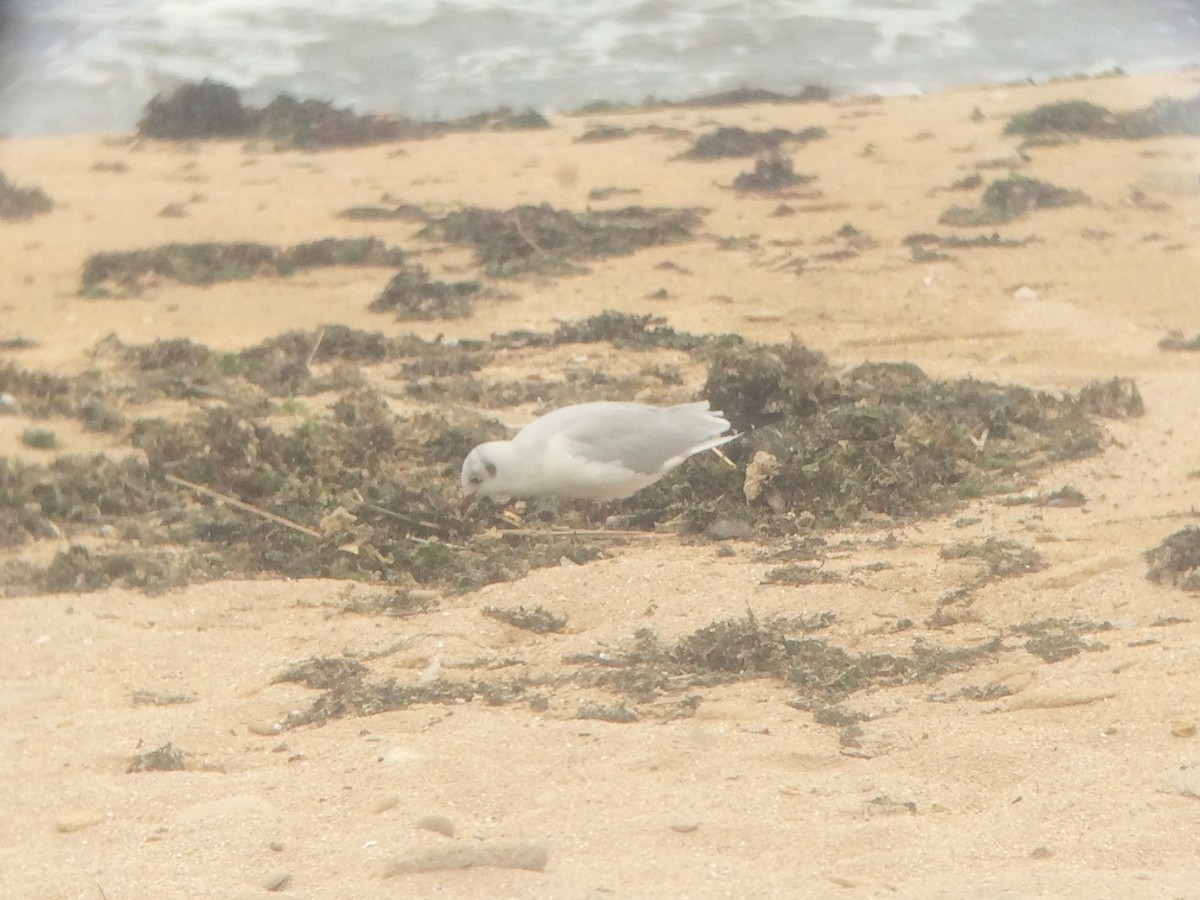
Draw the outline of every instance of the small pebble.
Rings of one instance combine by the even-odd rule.
[[[772,309],[764,308],[747,311],[743,316],[747,322],[756,323],[767,323],[779,321],[783,319],[783,315],[779,312]]]
[[[452,821],[448,817],[440,815],[429,815],[419,818],[415,824],[417,828],[430,831],[435,832],[447,837],[453,837],[455,833],[455,827]]]
[[[104,819],[104,814],[94,811],[77,811],[58,817],[55,822],[56,830],[62,833],[70,833],[82,830],[101,823]]]
[[[743,520],[730,518],[719,518],[709,525],[706,532],[709,537],[716,540],[725,540],[745,538],[751,533],[751,527],[749,523]]]
[[[390,748],[380,756],[379,760],[383,765],[391,766],[413,762],[422,759],[421,755],[415,751],[406,747],[401,746]]]
[[[1037,301],[1040,297],[1040,293],[1034,288],[1027,286],[1023,286],[1016,289],[1012,295],[1013,299],[1019,301]]]
[[[479,867],[487,867],[543,871],[549,859],[548,850],[541,844],[520,844],[468,845],[438,850],[395,861],[388,866],[382,875],[386,878],[411,873],[460,870]]]
[[[1107,691],[1083,691],[1059,690],[1044,688],[1015,696],[1007,702],[1008,711],[1044,709],[1055,709],[1086,705],[1106,701],[1116,696],[1115,692]]]
[[[262,887],[269,892],[276,892],[284,890],[291,881],[291,872],[286,869],[280,868],[271,872],[262,882]]]
[[[694,820],[682,820],[671,824],[670,827],[673,831],[680,833],[691,833],[697,831],[699,827],[699,822]]]
[[[399,802],[399,795],[396,793],[391,793],[383,796],[376,800],[371,808],[373,813],[380,814],[395,807]]]
[[[1200,798],[1200,768],[1181,767],[1164,773],[1168,790],[1191,798]]]
[[[1177,720],[1171,723],[1171,732],[1173,736],[1181,738],[1188,738],[1193,737],[1196,733],[1196,726],[1195,722],[1188,720]]]
[[[424,685],[430,684],[436,681],[442,677],[443,669],[443,661],[441,657],[435,657],[418,675],[418,683]]]

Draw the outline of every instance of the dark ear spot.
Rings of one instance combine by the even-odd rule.
[[[488,473],[490,477],[496,477],[497,469],[494,463],[485,460],[484,463],[485,468]]]

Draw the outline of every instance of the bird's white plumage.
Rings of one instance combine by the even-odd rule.
[[[599,402],[574,405],[551,412],[526,426],[512,440],[483,443],[472,450],[462,465],[462,487],[466,496],[540,497],[545,496],[602,501],[626,497],[651,484],[692,455],[732,440],[736,435],[726,434],[731,425],[719,412],[711,411],[707,401],[663,407],[621,402]]]

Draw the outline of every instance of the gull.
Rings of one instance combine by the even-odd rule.
[[[461,475],[464,510],[477,496],[536,497],[606,501],[627,497],[652,484],[692,455],[717,447],[739,436],[727,433],[731,423],[703,401],[660,407],[638,403],[605,401],[572,405],[550,412],[526,426],[511,440],[486,442],[475,447],[464,460]]]

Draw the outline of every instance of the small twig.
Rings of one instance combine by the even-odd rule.
[[[314,538],[322,538],[321,533],[278,515],[251,505],[235,498],[206,487],[173,475],[168,474],[163,477],[169,482],[222,501],[231,506],[238,509],[277,523]]]
[[[550,257],[549,253],[532,239],[525,231],[519,214],[515,210],[512,214],[512,219],[515,229],[518,234],[531,248],[544,257]]]
[[[401,651],[406,651],[419,641],[434,639],[441,641],[447,638],[454,638],[482,649],[487,649],[487,645],[459,632],[423,632],[411,636],[381,649],[364,653],[359,659],[366,661],[370,661],[386,657]]]
[[[536,530],[523,528],[495,532],[495,536],[501,539],[511,537],[568,537],[572,536],[593,537],[630,537],[657,538],[676,537],[674,532],[658,532],[606,529],[560,529]],[[491,537],[490,533],[484,532],[478,537]]]
[[[736,464],[720,449],[720,446],[716,446],[709,449],[727,465],[732,468],[736,468]]]
[[[410,540],[419,545],[426,546],[436,543],[449,548],[464,551],[468,549],[466,546],[453,543],[440,537],[436,537],[430,538],[426,537],[410,536]]]
[[[322,327],[318,334],[310,352],[305,362],[304,367],[306,371],[310,369],[312,363],[321,345],[326,332],[326,328]]]
[[[366,508],[373,510],[397,520],[409,526],[423,528],[435,532],[441,532],[449,529],[442,524],[415,519],[403,515],[387,508],[373,504],[367,504]]]

